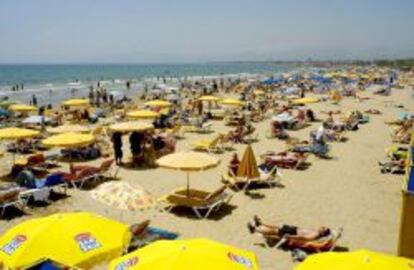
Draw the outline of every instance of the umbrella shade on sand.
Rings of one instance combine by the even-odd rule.
[[[37,111],[37,107],[29,105],[23,104],[13,104],[7,109],[14,112],[18,112],[22,113],[29,112]]]
[[[109,128],[110,131],[115,132],[123,132],[121,133],[128,132],[135,132],[133,131],[141,132],[149,130],[151,130],[154,128],[152,124],[144,122],[134,121],[130,121],[132,122],[125,122],[111,125]]]
[[[245,151],[241,162],[237,172],[237,176],[240,177],[244,177],[248,179],[254,179],[260,177],[260,173],[259,173],[257,164],[255,156],[252,148],[251,145],[248,145]]]
[[[61,133],[63,134],[54,135],[42,141],[42,144],[47,147],[55,147],[70,148],[83,147],[91,144],[95,141],[95,137],[94,136],[90,134],[72,133]]]
[[[152,270],[152,269],[163,270],[182,270],[186,269],[209,270],[257,270],[259,269],[256,257],[254,253],[207,239],[192,239],[188,240],[173,240],[175,241],[159,240],[152,244],[137,250],[118,259],[113,260],[110,264],[109,270],[121,269]]]
[[[39,133],[39,131],[38,131],[30,129],[21,128],[11,127],[9,128],[4,128],[0,129],[0,139],[7,140],[22,139],[27,138],[31,138],[37,136]]]
[[[89,128],[86,126],[81,125],[77,124],[69,124],[67,125],[63,125],[55,127],[51,127],[46,129],[48,133],[54,134],[69,133],[86,133],[90,132],[90,128]]]
[[[127,113],[127,117],[133,119],[153,119],[158,117],[159,115],[159,113],[149,110],[138,110],[134,111],[131,111]]]
[[[89,105],[89,100],[85,99],[70,99],[63,102],[62,101],[62,105],[72,107],[81,106],[85,106]]]
[[[5,269],[26,269],[32,267],[48,260],[58,262],[68,267],[75,267],[85,269],[89,269],[96,265],[101,263],[106,260],[110,260],[120,256],[128,245],[130,241],[131,237],[128,226],[92,213],[78,212],[76,213],[64,213],[52,215],[45,217],[32,219],[21,223],[15,226],[2,235],[0,239],[0,261]]]
[[[149,101],[144,104],[145,106],[152,107],[158,107],[162,108],[169,107],[172,105],[170,102],[163,100],[151,100],[153,101]]]
[[[398,270],[410,270],[414,269],[414,261],[405,258],[388,255],[365,250],[359,250],[352,252],[330,252],[317,254],[309,256],[306,260],[295,268],[295,270],[330,270],[334,269],[343,270],[378,270],[387,269]]]
[[[146,191],[140,186],[133,186],[127,183],[123,182],[108,182],[101,185],[97,188],[90,192],[91,197],[94,199],[112,207],[122,210],[136,211],[142,209],[149,208],[153,206],[155,201],[151,194]]]
[[[161,167],[170,169],[179,170],[187,172],[187,190],[189,190],[189,173],[196,171],[201,171],[216,167],[220,163],[220,159],[214,157],[207,154],[195,152],[181,152],[177,153],[173,153],[165,156],[157,160],[157,164]]]
[[[245,103],[242,101],[236,99],[228,98],[226,99],[224,99],[219,102],[220,104],[230,106],[240,107],[244,105]]]

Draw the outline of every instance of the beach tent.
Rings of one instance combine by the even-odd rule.
[[[177,240],[173,241],[167,240],[159,240],[152,244],[137,250],[111,262],[109,268],[110,270],[127,269],[145,270],[149,269],[166,270],[183,270],[187,269],[208,270],[258,270],[259,268],[255,254],[249,251],[243,250],[207,239],[190,239],[188,240]]]
[[[406,173],[404,179],[403,183],[402,198],[402,205],[400,223],[400,228],[398,250],[398,254],[405,257],[414,259],[414,173],[413,169],[414,163],[414,132],[411,138],[411,143],[408,156]]]

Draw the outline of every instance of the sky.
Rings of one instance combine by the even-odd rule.
[[[320,60],[393,58],[414,57],[414,0],[145,0],[0,0],[0,63],[157,63],[180,62],[229,61],[297,60],[313,59]]]

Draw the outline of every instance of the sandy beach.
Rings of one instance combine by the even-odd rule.
[[[309,105],[320,119],[327,117],[319,111],[338,110],[347,111],[374,108],[381,111],[382,115],[371,115],[369,124],[361,125],[359,130],[345,133],[348,141],[344,143],[332,143],[331,160],[318,159],[312,156],[308,159],[312,166],[305,170],[282,170],[282,179],[283,187],[253,190],[248,195],[241,192],[235,193],[231,203],[207,219],[200,220],[184,211],[168,213],[151,210],[134,212],[122,211],[111,208],[92,199],[88,190],[69,189],[67,198],[61,199],[48,206],[31,208],[28,214],[8,220],[0,219],[0,234],[15,225],[25,220],[66,211],[85,211],[94,212],[130,224],[150,219],[152,225],[180,233],[180,239],[204,237],[255,252],[261,269],[267,270],[274,269],[289,270],[294,266],[289,252],[273,248],[266,248],[257,244],[264,242],[261,238],[248,232],[246,225],[256,213],[269,223],[278,224],[292,224],[302,227],[316,228],[323,225],[332,228],[343,227],[344,233],[337,245],[350,250],[364,248],[396,255],[401,201],[401,175],[381,174],[377,164],[385,155],[384,149],[391,144],[389,127],[383,121],[395,119],[396,113],[402,110],[394,105],[402,105],[411,110],[414,106],[411,89],[395,89],[390,96],[386,97],[370,95],[371,99],[361,102],[351,98],[344,98],[339,105],[334,105],[330,102],[322,102]],[[154,169],[133,169],[121,168],[118,174],[120,181],[142,186],[157,198],[178,187],[186,186],[186,173],[158,168]],[[213,190],[220,186],[220,176],[225,170],[231,156],[230,152],[215,155],[221,159],[221,164],[216,168],[206,171],[191,174],[191,186],[207,190]],[[266,138],[270,119],[254,124],[259,132],[259,141],[252,144],[257,160],[259,155],[269,150],[280,151],[285,147],[282,141]],[[201,138],[212,138],[215,134],[202,134],[186,133],[184,139],[178,141],[176,151],[189,150],[191,142]],[[317,128],[320,124],[315,124],[299,131],[289,132],[292,136],[307,140],[310,131]],[[213,132],[226,132],[229,128],[220,121],[213,121]],[[234,151],[242,155],[246,145],[236,143]],[[92,164],[98,164],[102,160],[95,160]]]

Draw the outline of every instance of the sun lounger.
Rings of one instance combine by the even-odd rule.
[[[197,141],[193,143],[192,144],[192,149],[196,151],[206,151],[209,153],[215,152],[219,152],[222,150],[220,146],[221,139],[223,138],[223,135],[219,135],[212,139],[206,139]]]
[[[268,243],[276,243],[273,247],[280,248],[285,248],[290,250],[297,249],[304,251],[308,253],[316,253],[330,251],[334,250],[338,241],[341,237],[343,232],[343,228],[338,228],[336,229],[332,229],[329,235],[313,240],[292,240],[287,237],[271,236],[268,235],[264,237],[265,241],[264,243],[266,247],[271,247]],[[263,237],[263,234],[257,234],[261,237]]]
[[[66,194],[68,185],[64,180],[64,173],[53,173],[49,175],[43,179],[36,179],[31,172],[26,170],[21,172],[18,176],[16,181],[22,188],[22,189],[19,195],[20,199],[26,203],[31,199],[34,201],[49,202],[50,193],[53,191]]]
[[[145,221],[141,223],[130,227],[135,227],[132,238],[130,244],[128,248],[128,252],[131,252],[135,250],[143,247],[155,241],[160,240],[173,240],[177,238],[179,234],[162,229],[149,226],[150,222],[149,221]]]
[[[201,126],[195,125],[187,126],[185,130],[186,132],[203,133],[210,133],[212,130],[211,131],[212,123],[210,122],[206,123],[201,124]]]
[[[211,213],[218,210],[225,204],[229,203],[232,197],[232,195],[225,192],[227,187],[224,186],[219,189],[213,192],[207,192],[205,191],[192,189],[188,190],[185,188],[179,189],[161,198],[160,201],[166,205],[166,209],[169,213],[174,207],[183,207],[192,209],[196,216],[201,219],[208,218]],[[206,211],[203,216],[202,211]]]
[[[277,172],[277,168],[275,165],[270,171],[266,173],[262,173],[258,178],[251,178],[251,179],[244,177],[239,177],[234,174],[232,170],[228,170],[228,172],[222,175],[222,183],[228,185],[237,191],[248,190],[252,186],[262,186],[264,185],[270,188],[280,184],[281,180],[281,176],[279,172]]]
[[[18,186],[14,185],[2,185],[4,186],[0,186],[0,217],[3,217],[5,212],[7,208],[11,207],[15,207],[22,210],[24,209],[24,203],[20,198],[20,194],[21,190]]]

